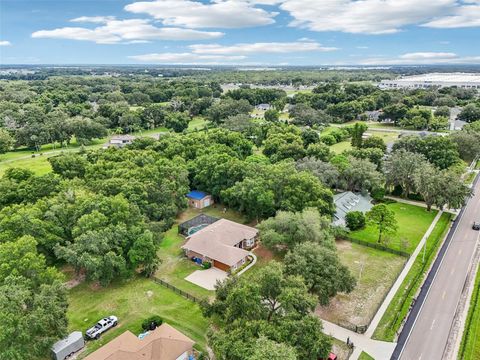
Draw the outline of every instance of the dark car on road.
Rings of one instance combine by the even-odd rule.
[[[480,222],[474,222],[472,226],[472,229],[475,230],[480,231]]]

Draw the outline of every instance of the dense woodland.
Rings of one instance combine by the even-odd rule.
[[[210,345],[219,359],[263,359],[259,353],[265,347],[288,359],[316,359],[327,354],[331,346],[330,339],[322,333],[321,321],[310,313],[317,303],[326,304],[338,292],[350,292],[355,286],[355,280],[338,258],[333,240],[341,230],[330,225],[334,212],[333,193],[337,190],[368,192],[381,205],[386,193],[424,200],[429,207],[460,208],[470,193],[462,178],[466,164],[480,154],[480,103],[474,92],[458,89],[399,91],[382,91],[367,83],[336,82],[334,77],[315,87],[312,93],[299,93],[289,98],[284,90],[244,87],[224,93],[218,81],[204,82],[199,79],[159,79],[140,76],[134,80],[124,77],[51,77],[41,80],[0,82],[0,153],[17,148],[39,148],[48,142],[64,146],[74,139],[84,145],[107,134],[165,127],[171,131],[157,138],[141,137],[125,148],[86,150],[50,157],[53,173],[39,176],[26,169],[9,169],[0,180],[0,346],[0,359],[29,359],[44,355],[54,341],[66,334],[66,293],[60,268],[66,264],[103,286],[139,273],[149,277],[158,267],[157,251],[163,236],[186,206],[185,194],[192,188],[212,193],[216,200],[258,222],[263,245],[285,260],[281,263],[273,262],[255,274],[255,282],[243,277],[230,279],[218,288],[216,301],[202,305],[204,314],[219,326],[209,334]],[[366,111],[383,109],[383,116],[406,128],[440,130],[446,127],[447,109],[462,105],[461,118],[470,123],[462,130],[446,136],[404,136],[395,143],[389,154],[383,138],[363,136],[368,128],[364,122],[325,131],[329,123],[343,123],[355,119]],[[186,132],[187,124],[196,116],[207,118],[208,124],[202,131]],[[262,121],[251,117],[250,113],[260,102],[273,104]],[[337,155],[329,149],[333,143],[350,140],[353,148]],[[386,218],[385,207],[378,206],[367,221],[375,222],[376,216]],[[279,119],[287,104],[290,108],[290,121]],[[362,222],[354,218],[351,228]],[[425,109],[435,105],[436,112]]]

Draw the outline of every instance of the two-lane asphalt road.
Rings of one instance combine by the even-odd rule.
[[[404,360],[441,360],[446,345],[450,330],[470,266],[471,259],[480,236],[480,232],[472,230],[473,221],[480,221],[480,181],[478,181],[474,190],[475,196],[469,200],[462,217],[454,234],[419,313],[406,343],[400,358]]]

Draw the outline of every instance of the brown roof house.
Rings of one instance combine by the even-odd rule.
[[[254,247],[258,233],[257,229],[225,219],[220,219],[189,236],[186,243],[182,246],[187,257],[200,263],[205,262],[209,262],[215,267],[225,271],[233,272],[246,263],[249,255],[249,250]]]
[[[161,326],[150,332],[142,339],[140,339],[128,330],[85,358],[85,360],[188,360],[193,353],[193,349],[194,341],[189,338],[171,326],[164,323]]]

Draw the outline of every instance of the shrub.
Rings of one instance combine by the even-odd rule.
[[[329,146],[331,146],[337,143],[337,141],[335,137],[327,134],[328,135],[321,135],[320,137],[320,141]]]
[[[211,262],[203,262],[202,267],[205,269],[210,269],[212,265]]]
[[[385,196],[385,189],[381,187],[377,187],[371,191],[371,195],[373,199],[377,202],[380,202],[384,200]]]
[[[360,211],[354,211],[347,213],[345,218],[347,227],[352,231],[364,228],[366,224],[366,222],[365,215]]]
[[[141,325],[143,330],[146,331],[151,329],[151,324],[154,323],[156,328],[157,327],[159,326],[163,323],[163,319],[159,316],[157,315],[154,315],[144,320]]]

